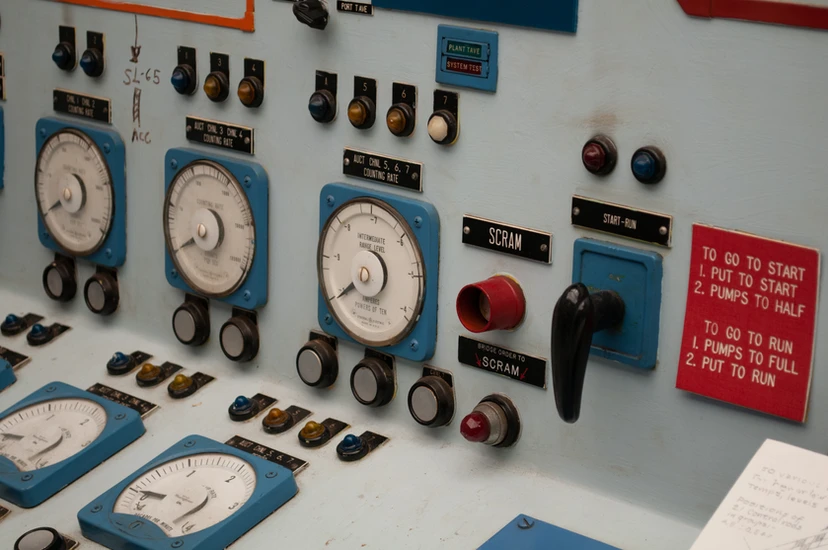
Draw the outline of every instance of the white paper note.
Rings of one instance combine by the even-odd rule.
[[[695,542],[690,550],[805,550],[828,549],[828,456],[768,439],[752,459]]]

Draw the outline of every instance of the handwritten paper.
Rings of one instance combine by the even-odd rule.
[[[690,550],[828,550],[828,456],[768,439],[752,459],[695,542]]]

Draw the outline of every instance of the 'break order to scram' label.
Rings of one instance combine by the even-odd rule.
[[[818,250],[748,234],[697,224],[694,228],[687,305],[677,381],[677,388],[800,422],[806,419],[812,366],[817,307],[820,258]]]

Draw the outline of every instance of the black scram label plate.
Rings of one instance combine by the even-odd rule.
[[[109,124],[111,123],[111,103],[109,99],[86,95],[61,89],[55,89],[53,95],[53,107],[56,112],[63,113],[93,120]]]
[[[668,247],[671,243],[672,227],[672,216],[633,208],[617,204],[604,202],[575,195],[572,200],[571,223],[574,225],[627,238]]]
[[[461,336],[458,343],[458,362],[518,381],[544,389],[547,389],[546,359],[529,355]]]
[[[552,235],[549,233],[503,223],[466,214],[463,218],[462,235],[462,243],[506,254],[544,263],[551,263]]]
[[[157,408],[157,405],[99,383],[96,383],[86,391],[132,409],[138,412],[142,418]]]
[[[192,142],[253,155],[254,151],[254,128],[194,117],[186,116],[186,139]]]
[[[345,148],[343,162],[343,173],[346,175],[418,192],[422,192],[423,167],[421,163],[390,157],[353,149]]]
[[[295,474],[307,466],[307,462],[282,452],[236,435],[224,443],[232,447],[249,453],[253,455],[284,467],[288,469]]]

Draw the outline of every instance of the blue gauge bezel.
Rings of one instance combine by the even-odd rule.
[[[16,382],[16,376],[13,368],[5,359],[0,359],[0,391],[1,391],[10,386]]]
[[[203,296],[207,298],[224,302],[243,309],[252,310],[263,307],[268,301],[268,268],[269,182],[267,173],[263,167],[256,163],[185,148],[174,148],[167,152],[165,160],[165,179],[164,196],[178,172],[193,162],[201,160],[215,162],[227,169],[237,180],[249,203],[254,220],[255,230],[255,256],[249,273],[243,284],[230,295],[223,297]],[[192,288],[179,276],[169,251],[165,243],[164,249],[166,279],[171,286],[192,294],[201,295],[198,291]]]
[[[107,416],[106,425],[97,439],[75,455],[59,462],[34,471],[20,472],[7,457],[0,456],[0,498],[8,501],[23,508],[31,508],[43,502],[143,435],[145,430],[140,414],[136,411],[93,394],[61,382],[53,382],[44,386],[0,414],[0,421],[21,409],[46,401],[61,399],[82,399],[94,402],[104,408]]]
[[[290,470],[246,452],[199,435],[191,435],[183,439],[81,509],[77,517],[84,537],[113,550],[167,550],[174,548],[181,550],[202,550],[224,548],[228,546],[295,496],[298,490],[293,474]],[[218,453],[232,455],[250,464],[256,473],[256,487],[249,500],[231,516],[213,526],[189,535],[177,537],[169,537],[155,524],[134,515],[113,513],[115,502],[120,494],[137,479],[166,462],[202,453]]]
[[[437,302],[439,271],[439,252],[440,222],[438,212],[431,204],[387,193],[375,191],[339,183],[331,183],[323,187],[320,196],[320,216],[319,227],[320,235],[331,213],[347,201],[359,198],[374,198],[385,202],[398,211],[412,229],[422,252],[426,277],[424,302],[419,321],[405,339],[395,345],[375,348],[385,353],[418,362],[430,359],[434,354],[436,348],[437,326]],[[352,342],[357,342],[341,328],[331,313],[326,303],[320,287],[318,294],[318,321],[321,328],[327,333]]]
[[[90,138],[100,150],[107,164],[112,181],[114,205],[111,227],[105,240],[95,252],[82,256],[77,256],[64,250],[52,237],[47,230],[40,213],[37,213],[38,235],[42,245],[53,251],[84,259],[99,265],[113,268],[122,266],[126,259],[126,182],[125,147],[120,135],[112,129],[83,124],[52,117],[38,119],[36,126],[36,159],[40,154],[41,150],[46,141],[57,132],[66,129],[70,129],[81,132]]]

